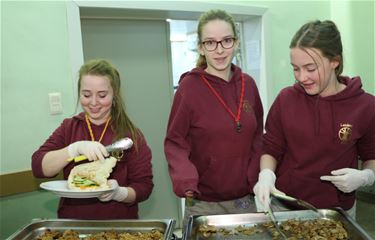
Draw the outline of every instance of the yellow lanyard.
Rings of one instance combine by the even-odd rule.
[[[88,116],[89,115],[85,114],[85,119],[89,130],[90,136],[92,141],[96,141],[95,140],[92,130],[90,122],[88,118]],[[106,122],[106,124],[102,133],[98,141],[98,142],[102,142],[101,141],[107,129],[110,119],[110,116]]]

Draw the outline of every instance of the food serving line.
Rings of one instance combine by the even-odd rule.
[[[317,209],[308,203],[289,196],[274,194],[272,196],[283,200],[293,202],[310,210],[287,211],[277,212],[269,211],[269,214],[259,213],[216,215],[203,215],[191,216],[183,232],[182,240],[237,239],[287,239],[291,240],[304,239],[332,239],[369,240],[373,239],[354,221],[350,218],[346,212],[339,208],[333,209]],[[35,219],[11,235],[7,240],[44,240],[63,239],[76,240],[109,239],[114,240],[118,239],[125,240],[137,239],[142,240],[171,240],[178,239],[174,233],[176,220],[172,219],[130,220],[86,220],[64,219]],[[85,191],[68,187],[67,181],[63,180],[42,183],[41,188],[51,191],[60,197],[77,198],[86,198],[97,197],[102,194],[114,190],[109,186],[103,189],[93,189]],[[132,146],[131,139],[122,139],[106,148],[109,152],[121,149],[126,149]],[[80,161],[85,160],[85,155],[69,160]],[[108,172],[108,177],[110,172],[110,168]]]
[[[103,232],[109,232],[113,231],[121,233],[149,233],[153,231],[158,231],[162,233],[162,237],[156,239],[167,240],[179,239],[173,233],[175,229],[176,220],[172,219],[144,220],[84,220],[62,219],[35,219],[9,237],[8,240],[29,240],[44,239],[39,237],[48,230],[64,232],[68,230],[72,230],[79,233],[79,239],[85,239],[90,236]],[[191,216],[182,236],[182,240],[205,240],[224,239],[228,240],[233,239],[283,239],[281,235],[277,236],[268,216],[263,213],[250,213],[248,214],[208,215],[203,215]],[[319,214],[313,211],[309,210],[274,212],[275,217],[280,225],[290,220],[307,221],[319,219],[329,221],[340,222],[347,232],[347,236],[337,234],[337,238],[314,238],[317,239],[332,239],[369,240],[373,239],[353,220],[341,209],[319,209]],[[208,226],[212,227],[209,232],[201,230]],[[284,231],[288,238],[286,239],[306,239],[304,238],[289,238],[288,232]],[[157,240],[154,238],[145,238],[139,237],[130,239],[148,239]],[[245,230],[251,230],[251,232]]]
[[[281,235],[275,234],[276,230],[272,225],[268,216],[263,213],[251,213],[247,214],[214,215],[208,216],[191,216],[183,238],[184,240],[193,239],[200,240],[207,239],[285,239]],[[279,226],[291,220],[296,220],[302,222],[303,225],[314,220],[331,221],[337,224],[342,224],[347,233],[346,237],[338,234],[336,238],[307,238],[305,234],[300,234],[301,238],[294,237],[293,238],[289,231],[283,230],[288,239],[347,239],[353,240],[362,239],[370,240],[374,238],[370,236],[353,220],[340,208],[335,209],[319,209],[319,214],[317,214],[311,210],[304,210],[290,211],[274,212],[275,217]],[[201,229],[205,226],[210,226],[216,228],[216,232],[213,234],[209,234]],[[239,227],[247,229],[251,229],[252,232],[248,233],[238,230]],[[335,231],[339,229],[336,226],[329,229]]]

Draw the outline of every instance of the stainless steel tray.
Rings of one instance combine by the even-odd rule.
[[[170,240],[173,235],[175,220],[171,219],[153,220],[84,220],[62,219],[35,219],[29,224],[28,224],[9,237],[8,240],[34,240],[38,236],[44,233],[46,229],[63,231],[68,230],[76,230],[82,239],[90,234],[112,230],[122,232],[149,232],[154,229],[164,233],[164,240]]]
[[[183,237],[183,240],[200,240],[227,239],[225,240],[234,239],[272,239],[272,233],[265,227],[261,233],[257,233],[250,235],[239,234],[233,235],[235,234],[224,235],[219,232],[208,237],[204,237],[197,229],[202,225],[208,225],[220,228],[224,228],[228,230],[232,230],[241,225],[247,227],[251,227],[260,224],[268,222],[271,220],[263,213],[250,213],[248,214],[239,214],[217,215],[203,215],[191,216],[185,229]],[[352,219],[348,216],[346,212],[339,208],[335,209],[319,209],[320,215],[310,210],[287,211],[279,212],[274,212],[276,219],[281,222],[291,219],[304,220],[309,220],[321,218],[331,220],[341,221],[343,224],[349,235],[349,240],[371,240],[373,239]]]

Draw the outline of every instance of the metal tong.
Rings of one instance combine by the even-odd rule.
[[[279,226],[278,221],[277,222],[275,216],[271,207],[271,204],[269,204],[269,207],[268,214],[272,222],[275,227],[275,228],[280,235],[281,235],[282,239],[288,240],[286,239],[288,239],[284,232],[283,232]]]
[[[309,203],[300,199],[297,199],[293,197],[286,195],[281,194],[276,192],[271,192],[271,195],[276,198],[287,201],[293,202],[307,209],[311,210],[322,216],[321,212],[319,212],[319,210]],[[272,209],[271,206],[271,204],[269,204],[269,209],[268,214],[276,229],[283,239],[288,239],[284,232],[283,232],[279,226]]]
[[[110,153],[116,151],[122,151],[131,148],[133,144],[133,141],[129,138],[125,137],[127,138],[123,138],[105,147],[108,153]],[[79,156],[67,159],[69,162],[74,160],[75,162],[79,162],[87,159],[88,158],[84,155],[81,155]]]
[[[271,192],[271,194],[272,196],[282,200],[293,202],[305,208],[313,211],[321,215],[321,212],[320,214],[319,210],[309,203],[300,199],[297,199],[293,197],[286,195],[281,194],[273,192]]]

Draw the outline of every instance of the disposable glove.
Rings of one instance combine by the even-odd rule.
[[[108,179],[108,184],[112,187],[114,187],[114,190],[108,193],[103,194],[98,197],[99,200],[103,202],[107,202],[113,200],[120,202],[122,202],[127,198],[128,194],[128,189],[125,187],[120,187],[115,179],[110,179],[109,181]]]
[[[68,148],[69,156],[72,157],[76,157],[80,155],[84,155],[86,156],[88,160],[92,161],[93,160],[101,160],[103,161],[105,157],[109,155],[106,149],[101,143],[94,141],[78,141],[69,145]]]
[[[255,195],[255,201],[258,213],[259,212],[268,212],[270,200],[270,193],[274,191],[276,191],[275,185],[276,177],[273,171],[267,168],[262,170],[261,171],[258,176],[258,181],[255,185],[253,189],[253,191]]]
[[[351,192],[363,186],[371,185],[374,183],[375,177],[375,172],[370,169],[365,169],[361,170],[350,168],[343,168],[341,169],[335,170],[331,172],[332,176],[321,176],[320,179],[325,181],[329,181],[333,183],[340,191],[347,193]]]

